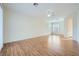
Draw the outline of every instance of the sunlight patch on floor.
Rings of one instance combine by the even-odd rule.
[[[48,41],[49,47],[60,48],[61,45],[60,42],[61,44],[60,40],[60,36],[56,35],[51,35],[48,37]]]

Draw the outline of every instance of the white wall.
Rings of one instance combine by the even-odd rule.
[[[74,34],[73,32],[74,36],[74,41],[75,39],[78,43],[79,41],[79,9],[76,13],[75,11],[73,18],[74,16]]]
[[[77,40],[79,43],[79,12],[78,10],[77,19]]]
[[[78,43],[79,41],[79,11],[78,9],[76,21],[76,25],[77,29],[76,27],[77,39]]]
[[[74,16],[70,15],[65,19],[65,26],[66,32],[66,36],[69,37],[73,35],[73,17]]]
[[[59,21],[60,29],[60,34],[66,35],[65,34],[65,29],[64,20],[60,22]]]
[[[0,7],[0,51],[3,46],[3,12],[1,6]]]
[[[34,18],[30,16],[30,17],[27,15],[22,15],[19,13],[11,11],[4,11],[4,43],[10,42],[17,41],[29,38],[36,37],[49,34],[48,25],[46,22],[46,19],[40,18]]]

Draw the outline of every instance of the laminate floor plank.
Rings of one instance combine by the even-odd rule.
[[[1,51],[0,54],[2,56],[79,56],[79,46],[78,42],[77,42],[74,40],[67,38],[63,36],[57,35],[50,35],[52,36],[48,35],[46,36],[42,36],[35,38],[27,39],[19,41],[8,43],[4,44],[4,46]]]

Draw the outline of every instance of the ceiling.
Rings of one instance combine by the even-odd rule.
[[[33,3],[6,3],[8,4],[3,4],[4,6],[4,8],[8,9],[8,10],[17,12],[22,14],[31,16],[36,17],[47,17],[47,13],[48,9],[50,9],[56,13],[54,14],[58,17],[66,17],[75,11],[79,8],[79,4],[75,3],[39,3],[38,7],[33,6]]]

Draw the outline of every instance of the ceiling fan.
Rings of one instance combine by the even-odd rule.
[[[37,3],[33,3],[33,4],[36,8],[39,4]]]

